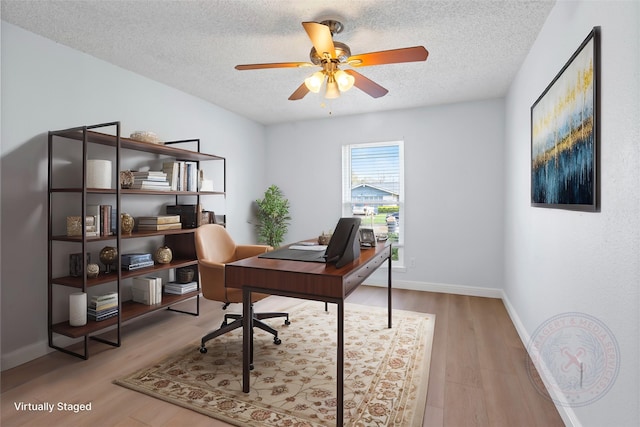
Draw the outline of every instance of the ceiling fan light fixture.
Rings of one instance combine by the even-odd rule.
[[[305,79],[304,81],[305,85],[310,91],[314,93],[318,93],[324,81],[324,74],[322,71],[318,71]]]
[[[330,76],[327,81],[325,96],[326,99],[331,99],[338,98],[340,95],[340,90],[338,84],[335,79],[331,76]]]
[[[340,91],[341,92],[346,92],[354,85],[355,79],[354,77],[342,70],[335,71],[334,77]]]

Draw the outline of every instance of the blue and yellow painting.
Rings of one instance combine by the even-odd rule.
[[[595,141],[596,133],[594,107],[594,40],[592,37],[545,92],[532,108],[531,119],[532,144],[531,195],[533,204],[565,205],[595,205]]]

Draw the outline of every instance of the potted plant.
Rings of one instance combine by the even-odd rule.
[[[263,200],[256,200],[258,211],[257,213],[258,219],[257,229],[259,242],[270,245],[275,248],[279,246],[284,240],[284,235],[286,234],[291,217],[289,215],[289,202],[284,196],[279,187],[275,185],[271,185],[265,192]]]

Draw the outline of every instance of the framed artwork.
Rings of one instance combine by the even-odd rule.
[[[598,110],[599,102],[598,89],[600,28],[595,26],[588,36],[531,107],[531,206],[586,211],[595,211],[599,210],[598,165]]]

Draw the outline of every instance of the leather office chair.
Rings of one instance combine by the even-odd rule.
[[[272,247],[263,245],[237,245],[232,239],[225,228],[217,224],[207,224],[199,227],[195,233],[195,243],[201,282],[202,293],[205,299],[223,302],[223,309],[227,308],[230,303],[242,303],[242,291],[238,289],[225,288],[224,264],[265,253],[273,249]],[[279,345],[282,341],[277,337],[279,332],[260,320],[285,316],[285,325],[290,325],[288,312],[253,313],[253,303],[268,296],[267,294],[252,293],[252,305],[251,310],[254,326],[274,335],[274,344]],[[202,353],[207,353],[205,343],[210,340],[242,326],[242,314],[225,314],[223,323],[219,329],[213,331],[202,337],[200,351]],[[229,323],[230,318],[233,322]]]

